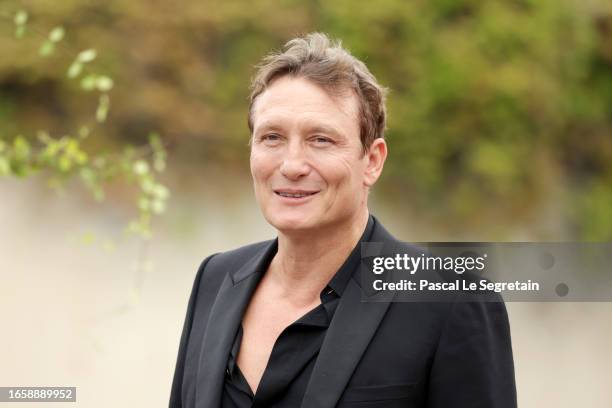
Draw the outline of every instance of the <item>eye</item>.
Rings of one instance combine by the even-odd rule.
[[[267,145],[274,145],[278,144],[281,140],[281,136],[277,134],[273,133],[269,133],[271,134],[265,134],[259,137],[259,141]]]
[[[324,146],[328,145],[333,144],[333,140],[328,137],[322,136],[316,135],[318,136],[315,136],[311,139],[314,143],[315,145],[320,146]]]

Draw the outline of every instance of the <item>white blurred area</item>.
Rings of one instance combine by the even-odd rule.
[[[218,181],[213,186],[210,177],[190,181],[196,194],[179,192],[183,184],[169,183],[173,193],[167,215],[154,225],[156,236],[144,247],[136,238],[125,237],[122,232],[130,217],[130,207],[96,203],[80,190],[59,195],[43,186],[43,182],[0,179],[0,320],[2,324],[0,340],[0,386],[77,386],[77,403],[52,403],[52,407],[167,407],[179,338],[189,294],[197,266],[204,257],[214,252],[273,237],[274,233],[261,216],[253,198],[249,180],[237,178],[230,183]],[[520,407],[609,407],[612,400],[612,303],[512,303],[507,305],[511,322]],[[378,204],[374,212],[397,237],[406,240],[415,236],[415,231],[407,232],[410,221]],[[0,407],[40,407],[34,403],[0,403]],[[138,272],[138,256],[144,257],[144,271]]]

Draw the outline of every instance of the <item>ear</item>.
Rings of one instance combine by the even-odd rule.
[[[366,164],[364,179],[364,184],[368,187],[372,187],[378,179],[382,171],[387,155],[387,146],[385,140],[382,138],[376,138],[373,142],[365,154]]]

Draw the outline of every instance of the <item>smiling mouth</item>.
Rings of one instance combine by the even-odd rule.
[[[286,191],[276,190],[273,192],[279,196],[287,198],[293,198],[297,199],[311,196],[318,193],[318,191],[311,192],[305,191]]]

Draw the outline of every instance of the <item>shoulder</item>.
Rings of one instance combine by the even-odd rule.
[[[372,216],[374,222],[372,232],[369,241],[372,243],[381,243],[385,244],[379,248],[384,252],[397,252],[406,253],[414,256],[425,253],[425,249],[421,247],[401,240],[397,238],[390,232],[386,228],[375,216]]]
[[[208,270],[228,269],[239,268],[245,263],[251,260],[273,244],[275,240],[268,240],[251,244],[230,250],[214,254],[206,258],[201,264]]]
[[[216,282],[220,284],[229,272],[238,270],[258,256],[274,245],[275,240],[268,240],[247,245],[223,252],[213,254],[207,257],[201,262],[196,275],[196,283],[205,282],[209,283]]]

